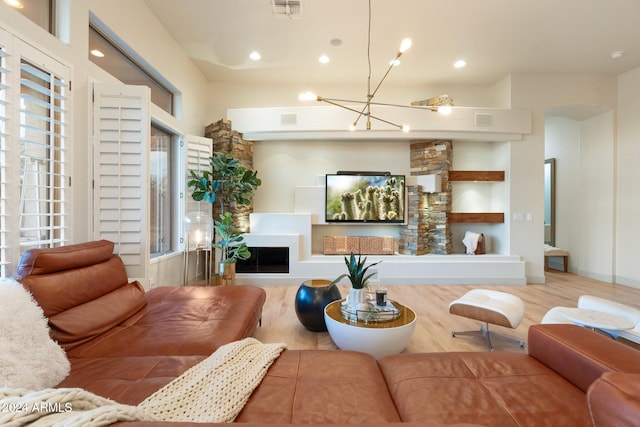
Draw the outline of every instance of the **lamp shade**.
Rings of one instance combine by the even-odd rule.
[[[200,212],[192,212],[185,215],[186,250],[210,249],[212,244],[213,236],[213,219],[211,214]]]

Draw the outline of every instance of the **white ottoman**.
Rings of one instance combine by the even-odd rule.
[[[489,331],[489,323],[496,325],[514,329],[518,327],[524,315],[524,302],[518,297],[504,292],[482,289],[475,289],[468,292],[458,299],[450,303],[449,308],[449,313],[483,322],[480,332],[485,336],[492,351],[493,347]],[[460,335],[468,335],[474,333],[478,333],[478,331],[466,331],[462,332],[452,332],[453,337]],[[520,347],[524,347],[524,341],[515,340],[520,343]]]

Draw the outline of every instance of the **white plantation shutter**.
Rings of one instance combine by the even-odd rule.
[[[69,182],[68,162],[69,102],[68,78],[65,71],[52,71],[29,58],[22,58],[20,64],[20,165],[21,169],[20,214],[20,239],[21,251],[34,248],[63,246],[68,240],[69,216],[68,190]]]
[[[18,204],[12,191],[13,186],[20,172],[14,167],[19,164],[18,150],[13,150],[10,141],[11,134],[10,123],[12,89],[10,84],[11,68],[9,61],[8,46],[11,40],[8,34],[0,28],[0,277],[7,277],[11,276],[16,261],[19,256],[19,251],[17,239],[10,239],[11,232],[18,229],[17,212],[10,207]]]
[[[0,275],[5,278],[12,275],[21,253],[31,248],[43,248],[61,246],[70,240],[70,208],[69,193],[70,179],[68,155],[71,141],[69,132],[71,96],[69,67],[6,32],[0,30],[0,259]]]
[[[185,136],[186,146],[186,168],[185,195],[185,214],[201,211],[211,211],[211,204],[204,202],[196,202],[191,196],[193,189],[186,186],[190,178],[190,171],[193,170],[199,172],[210,169],[209,158],[212,154],[212,140],[208,138],[190,135]]]
[[[115,243],[115,253],[121,257],[127,269],[128,276],[146,284],[149,268],[149,174],[148,170],[150,127],[150,118],[149,107],[150,91],[148,87],[140,86],[108,85],[94,85],[94,238],[111,240]]]

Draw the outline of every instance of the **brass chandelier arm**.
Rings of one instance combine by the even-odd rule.
[[[355,112],[360,112],[359,110],[353,109],[336,104],[340,102],[357,104],[361,104],[379,106],[384,106],[404,108],[417,109],[422,110],[437,111],[438,106],[412,105],[401,104],[387,103],[373,102],[354,100],[341,99],[331,98],[325,98],[318,95],[317,100],[329,103],[345,108],[349,109]],[[364,114],[364,110],[363,108],[362,114]]]
[[[371,77],[369,74],[368,81],[368,88],[367,101],[360,101],[364,103],[364,105],[362,109],[359,113],[354,122],[355,125],[363,115],[371,116],[370,105],[382,105],[370,102],[374,97],[384,81],[387,77],[394,66],[401,56],[403,52],[398,52],[395,58],[391,61],[390,65],[385,73],[372,93],[370,89],[370,83]],[[381,121],[388,123],[390,123],[382,119]],[[367,111],[367,113],[364,112]]]
[[[397,52],[397,54],[395,58],[390,62],[390,65],[385,73],[372,93],[368,95],[369,101],[371,101],[379,89],[382,84],[385,80],[399,59],[402,55],[402,52]]]
[[[325,102],[332,105],[354,112],[359,113],[358,119],[356,121],[363,115],[375,120],[391,125],[400,129],[403,129],[403,126],[384,119],[380,118],[369,113],[360,112],[360,111],[350,107],[340,104],[341,101],[348,102],[353,102],[362,103],[362,101],[353,101],[343,100],[329,99],[318,96],[317,100],[321,102]],[[366,108],[367,103],[365,103]]]

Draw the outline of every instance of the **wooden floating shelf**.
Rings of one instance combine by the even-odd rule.
[[[448,221],[451,223],[504,223],[504,213],[453,213],[451,212],[447,214]]]
[[[449,181],[481,181],[485,182],[494,181],[505,181],[505,171],[461,171],[449,170]]]

